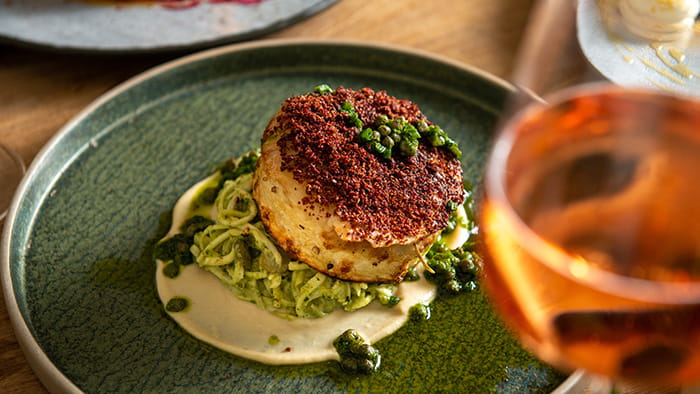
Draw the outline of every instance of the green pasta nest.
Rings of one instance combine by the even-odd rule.
[[[396,284],[371,284],[346,281],[334,278],[312,269],[304,263],[292,260],[277,248],[273,240],[265,231],[259,218],[256,204],[252,197],[252,173],[239,174],[233,179],[224,180],[220,171],[214,180],[219,185],[214,204],[217,214],[210,218],[214,223],[194,234],[190,251],[199,266],[215,275],[222,282],[240,299],[253,302],[261,308],[287,319],[322,317],[341,307],[344,311],[353,311],[366,306],[375,300],[386,306],[394,306],[399,300],[394,294],[397,288]],[[204,186],[197,194],[206,194],[211,188]],[[208,211],[199,204],[196,212]],[[201,202],[201,198],[194,199]]]

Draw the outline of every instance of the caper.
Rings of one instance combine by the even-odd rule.
[[[416,269],[409,269],[403,279],[404,282],[409,282],[416,281],[420,279],[420,277]]]
[[[371,374],[376,368],[376,364],[369,360],[358,360],[357,365],[357,370],[356,368],[357,373],[366,374]]]
[[[424,120],[417,120],[415,124],[416,129],[421,133],[425,133],[428,129],[429,126],[428,125]]]
[[[389,126],[385,125],[381,125],[377,127],[377,131],[383,136],[385,136],[389,135],[392,131],[392,130]]]
[[[165,265],[162,271],[164,276],[165,276],[172,279],[178,276],[180,272],[180,265],[176,263],[167,263],[169,264]]]
[[[389,121],[388,125],[393,129],[398,130],[399,130],[403,129],[406,123],[406,119],[403,117],[398,117]]]
[[[385,136],[381,141],[382,145],[383,145],[388,148],[389,148],[393,147],[395,143],[393,139],[392,140],[389,136]]]
[[[462,289],[462,286],[458,280],[453,279],[446,281],[442,287],[442,290],[446,292],[451,294],[455,294],[459,293]]]
[[[374,141],[378,141],[380,140],[382,136],[381,133],[375,130],[373,130],[372,135],[372,140]]]
[[[380,114],[375,117],[374,124],[377,126],[384,125],[388,123],[389,121],[388,117],[386,115]]]
[[[183,266],[189,265],[193,263],[194,261],[193,257],[191,253],[189,253],[189,249],[187,249],[187,251],[178,254],[174,257],[173,262]]]
[[[412,125],[408,124],[403,129],[403,133],[413,139],[417,139],[420,138],[420,135],[416,128]]]
[[[431,315],[430,306],[423,304],[419,303],[414,305],[409,308],[409,316],[412,321],[421,321],[428,320]]]
[[[417,147],[418,146],[410,144],[407,140],[402,140],[399,144],[399,149],[401,153],[402,154],[406,156],[412,156],[416,154],[417,152]]]
[[[371,347],[372,346],[367,343],[357,342],[356,343],[352,343],[348,348],[349,352],[357,356],[361,356],[366,357],[370,352]]]
[[[353,374],[359,373],[358,372],[358,366],[359,360],[355,358],[349,357],[345,357],[347,358],[341,358],[340,363],[341,368],[347,372]]]
[[[166,303],[165,309],[169,312],[181,312],[185,310],[189,306],[189,302],[187,298],[181,297],[173,297]]]
[[[395,132],[393,132],[390,134],[390,138],[396,143],[400,142],[402,138],[400,134]]]

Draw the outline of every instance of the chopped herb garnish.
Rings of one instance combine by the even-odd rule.
[[[314,88],[314,91],[322,95],[324,94],[328,94],[333,93],[333,89],[328,85],[326,84],[322,84],[317,86]]]
[[[357,113],[353,104],[347,101],[341,104],[341,111],[348,114],[348,122],[359,129],[362,129],[363,123],[359,117]]]

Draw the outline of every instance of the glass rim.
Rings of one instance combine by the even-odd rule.
[[[503,209],[503,215],[514,229],[512,235],[516,244],[545,266],[570,279],[588,286],[592,289],[616,296],[649,303],[684,305],[700,302],[700,279],[681,282],[677,281],[657,281],[618,274],[583,263],[581,259],[553,245],[527,224],[515,210],[506,192],[506,178],[508,161],[517,141],[517,128],[512,127],[521,120],[554,104],[559,104],[572,97],[573,90],[578,95],[600,92],[603,85],[608,92],[612,90],[638,92],[649,92],[649,89],[641,88],[630,89],[608,84],[595,83],[588,86],[562,90],[547,97],[547,101],[535,100],[511,112],[511,117],[500,125],[487,160],[482,184],[489,200]],[[581,269],[585,265],[585,275],[575,275],[574,271]],[[655,91],[650,92],[677,98],[677,95]]]

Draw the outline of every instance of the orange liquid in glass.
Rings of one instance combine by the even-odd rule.
[[[614,89],[587,91],[562,99],[551,107],[528,109],[503,130],[514,137],[501,182],[508,204],[487,187],[481,210],[485,283],[499,312],[530,348],[544,360],[567,369],[582,368],[618,379],[675,385],[700,381],[700,297],[689,296],[700,280],[700,103],[662,95]],[[651,282],[663,282],[673,294],[667,294]]]

